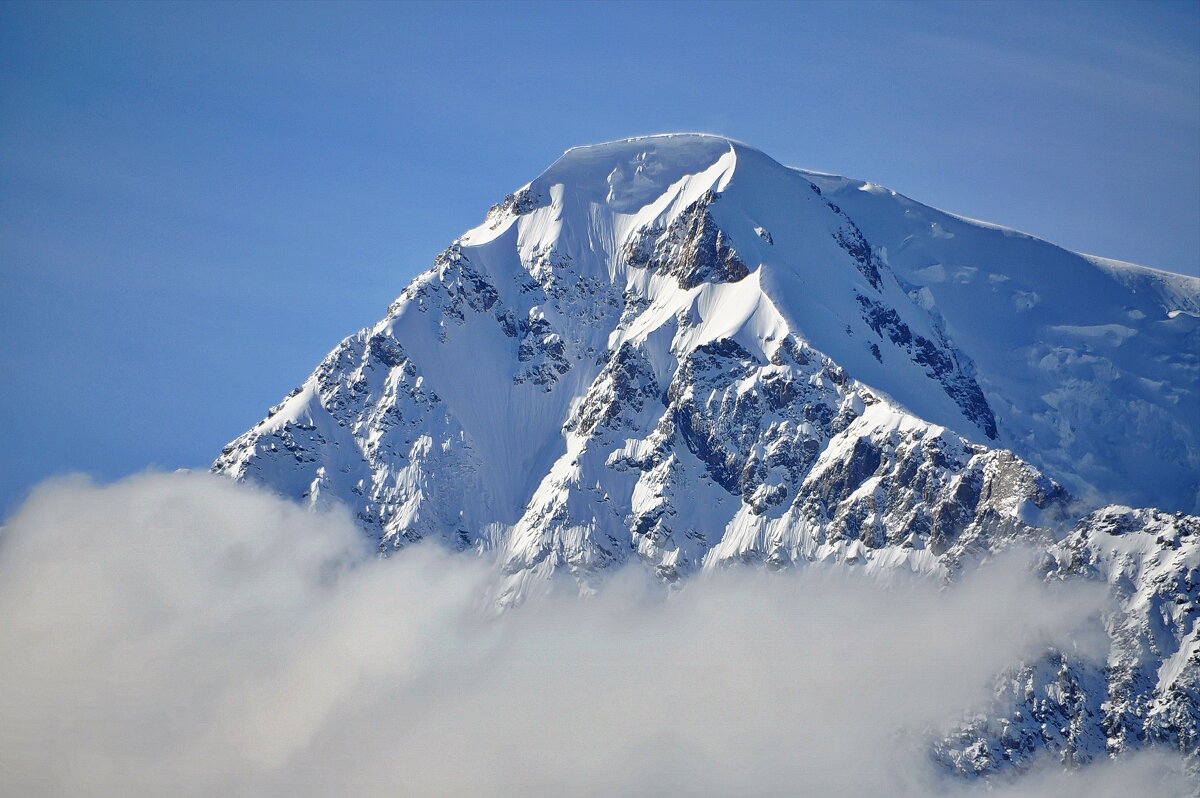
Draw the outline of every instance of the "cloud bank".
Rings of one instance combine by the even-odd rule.
[[[485,609],[491,566],[479,559],[417,545],[386,561],[375,560],[346,515],[309,513],[268,495],[205,474],[144,475],[101,488],[79,478],[42,485],[7,523],[0,538],[0,772],[11,795],[259,795],[263,796],[488,795],[975,795],[984,787],[938,776],[924,754],[927,738],[985,701],[993,674],[1053,640],[1089,656],[1104,656],[1096,619],[1103,597],[1081,585],[1053,591],[1033,581],[1016,562],[990,567],[951,591],[899,576],[886,585],[850,569],[803,568],[781,573],[739,570],[704,576],[670,595],[634,568],[618,574],[593,598],[559,590],[496,618]],[[1179,757],[1151,752],[1065,774],[1051,767],[1013,783],[993,785],[991,795],[1185,793]]]

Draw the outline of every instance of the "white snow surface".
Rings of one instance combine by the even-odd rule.
[[[1005,534],[1052,526],[1040,513],[1058,501],[1054,479],[1087,509],[1111,502],[1193,512],[1200,508],[1200,279],[1072,253],[1030,236],[937,211],[876,185],[783,166],[756,149],[715,135],[673,134],[573,148],[462,236],[391,305],[387,317],[345,340],[295,393],[223,452],[213,469],[313,503],[346,503],[387,548],[433,534],[461,548],[495,549],[507,564],[509,598],[519,597],[531,580],[565,567],[583,579],[634,552],[669,577],[737,558],[904,563],[917,570],[954,570],[958,544],[1002,527]],[[979,483],[984,493],[946,541],[912,531],[942,524],[933,508]],[[916,451],[937,477],[904,495]],[[829,492],[826,472],[841,474],[837,496]],[[1010,497],[991,485],[1024,485]],[[907,544],[884,553],[883,542]]]
[[[796,169],[797,174],[815,183],[854,219],[900,280],[927,297],[928,306],[975,364],[980,384],[997,413],[1001,444],[1050,473],[1084,499],[1195,512],[1200,508],[1200,321],[1200,278],[1200,264],[1180,264],[1188,276],[1070,251],[1017,231],[935,210],[889,190],[856,180]]]
[[[1041,553],[1046,581],[1083,578],[1106,583],[1114,606],[1105,619],[1108,665],[1056,649],[1000,678],[992,707],[934,746],[935,761],[966,777],[1029,765],[1037,751],[1053,751],[1069,766],[1155,743],[1177,747],[1200,770],[1198,561],[1200,478],[1200,279],[1070,252],[1034,237],[929,208],[875,184],[785,167],[752,147],[720,137],[681,133],[570,149],[543,174],[496,205],[407,287],[380,321],[343,340],[297,390],[221,453],[212,470],[318,507],[345,506],[384,555],[422,538],[489,555],[500,567],[489,599],[501,608],[548,590],[558,575],[587,595],[624,562],[642,563],[668,584],[739,562],[778,568],[819,562],[893,577],[908,572],[951,581],[976,562],[1018,545]]]

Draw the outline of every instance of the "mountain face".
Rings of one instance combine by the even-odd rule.
[[[1106,620],[1113,650],[1102,670],[1057,651],[1002,676],[988,720],[960,729],[935,747],[935,759],[951,770],[975,774],[1020,765],[1046,748],[1073,763],[1157,741],[1200,756],[1200,641],[1196,624],[1200,520],[1183,514],[1200,510],[1200,280],[1070,252],[1020,233],[943,213],[869,183],[784,167],[757,150],[715,136],[669,135],[577,148],[493,208],[405,289],[381,321],[343,340],[301,386],[222,452],[212,469],[315,505],[346,504],[384,553],[425,537],[499,557],[503,574],[496,601],[510,605],[554,573],[569,573],[585,588],[619,562],[641,561],[669,582],[734,561],[781,567],[818,560],[915,571],[946,579],[1015,540],[1044,549],[1046,579],[1089,578],[1111,584],[1120,610]]]

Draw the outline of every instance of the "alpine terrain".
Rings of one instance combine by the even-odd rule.
[[[901,569],[948,581],[1014,541],[1040,550],[1045,580],[1089,579],[1109,584],[1116,607],[1105,619],[1111,646],[1104,667],[1055,649],[1000,676],[991,706],[931,744],[932,758],[963,776],[1021,769],[1041,755],[1075,764],[1149,745],[1166,745],[1200,761],[1200,279],[1071,252],[1022,233],[938,211],[871,183],[790,168],[741,143],[706,135],[665,135],[570,149],[537,179],[504,198],[403,290],[382,320],[343,340],[302,385],[221,453],[212,470],[315,505],[345,504],[385,554],[423,537],[499,559],[498,603],[512,605],[557,573],[595,590],[609,568],[642,562],[668,583],[733,562],[785,569],[816,561],[874,570]]]

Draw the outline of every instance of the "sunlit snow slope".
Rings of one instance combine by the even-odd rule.
[[[1060,495],[1039,470],[1085,501],[1195,510],[1199,462],[1200,280],[1078,255],[1018,233],[942,213],[870,184],[790,169],[747,146],[708,135],[669,135],[576,148],[494,209],[409,286],[381,322],[345,340],[292,396],[222,454],[215,469],[312,501],[345,501],[386,545],[433,534],[468,545],[510,550],[515,571],[532,565],[598,567],[634,548],[668,571],[751,552],[778,559],[812,555],[831,538],[860,540],[863,523],[888,538],[929,527],[950,543],[970,524],[938,524],[928,508],[955,491],[954,479],[983,480],[991,461],[1015,462],[1028,484],[993,509],[1008,522],[1037,525],[1039,509]],[[944,483],[913,494],[908,469],[934,462]],[[865,472],[834,480],[846,468]]]
[[[732,561],[780,567],[816,560],[954,578],[974,561],[1017,540],[1044,550],[1046,579],[1087,578],[1110,584],[1118,609],[1105,620],[1112,647],[1107,668],[1058,652],[1017,669],[997,689],[995,708],[938,744],[936,759],[960,773],[990,772],[1049,748],[1071,763],[1162,741],[1200,761],[1197,536],[1198,479],[1200,463],[1200,279],[1077,254],[1023,234],[938,211],[871,184],[788,168],[746,145],[707,135],[668,135],[576,148],[494,208],[406,288],[381,321],[347,338],[264,420],[224,449],[213,470],[316,505],[344,503],[385,553],[422,538],[493,554],[503,567],[495,599],[510,605],[554,573],[571,574],[586,590],[616,563],[643,562],[667,582]]]

